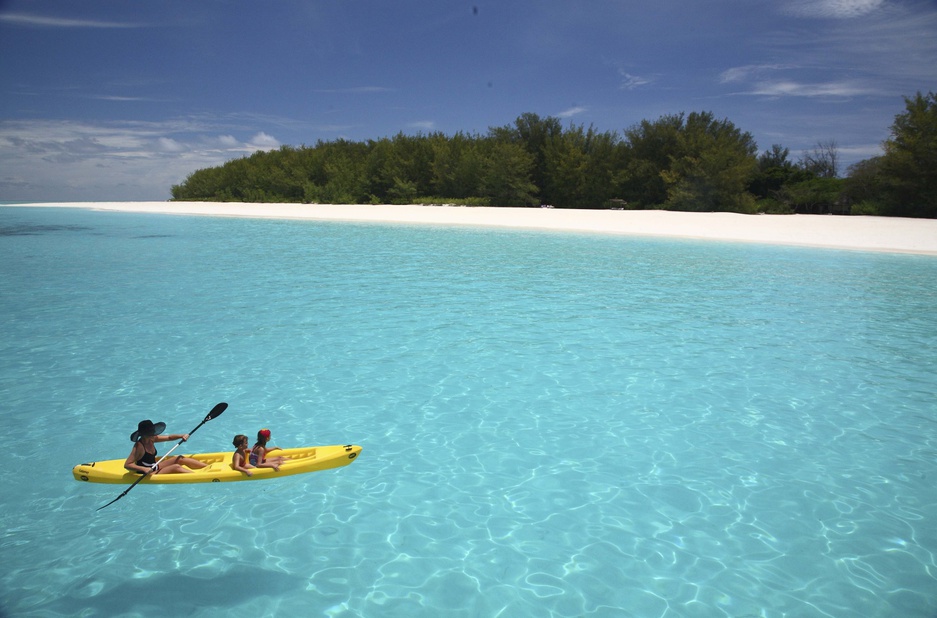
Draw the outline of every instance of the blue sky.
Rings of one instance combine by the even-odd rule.
[[[368,140],[408,132],[485,133],[528,112],[620,133],[637,122],[679,112],[710,111],[753,134],[762,152],[777,143],[790,148],[794,160],[821,141],[836,141],[843,166],[878,154],[895,115],[904,109],[903,97],[937,90],[937,3],[932,0],[466,0],[272,0],[268,1],[180,0],[137,2],[103,0],[0,0],[0,201],[161,200],[192,171],[265,149],[339,139]]]

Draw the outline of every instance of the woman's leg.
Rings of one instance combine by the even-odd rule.
[[[159,474],[189,473],[192,473],[193,471],[181,465],[174,463],[169,463],[169,460],[165,460],[164,462],[160,464],[159,470]]]
[[[208,464],[198,460],[189,457],[181,456],[176,456],[174,463],[185,466],[192,469],[200,469],[206,467]]]
[[[208,464],[195,459],[183,456],[175,456],[163,460],[160,464],[160,473],[189,473],[193,471],[192,469],[200,469],[206,467]]]

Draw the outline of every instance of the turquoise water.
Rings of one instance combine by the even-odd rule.
[[[0,498],[0,608],[9,616],[428,616],[896,616],[933,618],[937,611],[937,260],[933,257],[537,232],[140,215],[63,209],[0,208],[0,413],[4,428],[5,490]],[[172,433],[188,432],[221,400],[231,407],[192,436],[191,451],[227,450],[234,434],[270,427],[279,446],[357,443],[365,450],[348,468],[260,483],[139,487],[105,510],[95,511],[125,488],[75,482],[70,467],[87,460],[126,457],[138,420],[166,421]]]

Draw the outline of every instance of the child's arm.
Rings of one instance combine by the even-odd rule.
[[[250,468],[254,468],[250,464],[245,462],[243,455],[239,452],[235,452],[233,458],[232,465],[234,469],[245,473],[249,477],[253,476]]]
[[[272,468],[278,471],[279,469],[279,462],[275,463],[271,461],[265,461],[266,453],[265,448],[259,445],[257,445],[252,449],[251,454],[256,462],[254,465],[258,468]]]

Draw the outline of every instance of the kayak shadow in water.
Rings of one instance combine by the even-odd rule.
[[[273,597],[295,592],[307,585],[307,580],[299,576],[238,565],[224,574],[208,578],[201,578],[190,575],[173,573],[138,579],[130,579],[114,587],[89,595],[88,590],[93,587],[93,581],[78,582],[61,596],[33,608],[29,611],[51,611],[73,616],[87,610],[102,615],[121,615],[125,614],[186,616],[200,610],[217,609],[219,614],[259,597]]]

